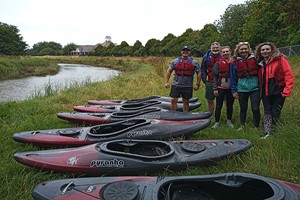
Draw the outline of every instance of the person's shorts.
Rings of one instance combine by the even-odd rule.
[[[170,97],[174,98],[178,98],[182,97],[184,99],[191,99],[193,94],[193,87],[180,87],[172,85],[171,87],[170,96]]]
[[[213,93],[213,83],[209,82],[206,82],[205,85],[206,86],[205,97],[207,100],[214,100],[215,98],[215,97]]]

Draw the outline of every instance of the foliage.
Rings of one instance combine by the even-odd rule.
[[[52,41],[50,42],[43,41],[45,42],[40,42],[36,44],[34,44],[32,49],[30,51],[30,55],[38,56],[41,55],[53,55],[51,56],[57,55],[61,55],[62,53],[62,45],[58,43]]]
[[[58,65],[54,62],[50,60],[44,58],[40,58],[34,57],[36,58],[26,57],[9,57],[5,56],[7,57],[0,57],[0,80],[14,79],[19,78],[30,76],[42,76],[50,74],[56,74],[59,70],[59,69]]]
[[[245,24],[246,20],[249,15],[249,8],[248,4],[240,4],[234,5],[230,4],[224,13],[219,20],[215,21],[215,26],[216,24],[217,30],[221,33],[220,36],[220,40],[219,42],[224,45],[230,46],[233,50],[235,46],[238,42],[243,40],[242,36],[243,30],[243,25]]]
[[[0,55],[24,55],[26,50],[28,46],[23,40],[23,37],[19,34],[19,30],[18,29],[16,26],[10,25],[0,22]]]
[[[65,55],[70,55],[71,51],[76,50],[77,46],[77,45],[73,43],[71,43],[67,44],[66,46],[64,46],[62,50],[64,56]]]

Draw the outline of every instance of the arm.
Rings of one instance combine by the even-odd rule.
[[[214,65],[212,72],[213,78],[213,90],[214,90],[213,92],[214,96],[219,96],[218,91],[218,78],[219,70],[218,63],[217,61]]]
[[[291,68],[287,60],[284,56],[281,56],[281,64],[285,75],[284,80],[285,82],[285,86],[282,93],[282,96],[286,96],[284,97],[290,96],[294,85],[294,76],[292,72]]]
[[[230,81],[231,91],[234,97],[235,98],[237,99],[238,98],[237,87],[236,69],[236,65],[235,62],[233,62],[230,67]]]
[[[165,88],[169,88],[170,87],[169,80],[173,70],[171,67],[169,67],[166,73],[165,78],[165,86],[164,84]]]
[[[197,73],[196,80],[196,84],[194,88],[194,90],[198,90],[200,85],[201,79],[201,69],[199,63],[195,60],[193,60],[193,66],[194,64],[196,75]]]
[[[213,90],[217,90],[218,88],[218,78],[219,70],[218,63],[217,61],[214,65],[212,73],[213,77]]]
[[[206,67],[207,63],[207,54],[205,54],[201,63],[201,78],[204,84],[206,83],[207,77],[207,65]]]

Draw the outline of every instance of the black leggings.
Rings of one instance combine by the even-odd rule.
[[[286,98],[281,95],[273,95],[267,96],[263,95],[262,99],[264,108],[264,114],[271,114],[272,118],[272,123],[274,124],[279,120],[281,112],[282,109]]]
[[[216,98],[216,104],[215,117],[215,121],[218,122],[220,121],[221,111],[223,106],[223,102],[226,96],[226,111],[227,119],[230,120],[232,119],[233,111],[233,107],[234,101],[235,99],[233,97],[230,89],[218,89],[219,96],[217,97]]]
[[[250,92],[238,92],[239,97],[240,113],[240,124],[243,125],[245,124],[246,120],[248,105],[248,101],[250,96],[251,109],[253,114],[253,124],[255,127],[259,127],[261,115],[260,112],[260,91],[258,90]]]

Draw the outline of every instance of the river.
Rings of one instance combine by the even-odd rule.
[[[97,82],[106,80],[115,76],[119,75],[118,71],[100,67],[95,67],[86,65],[74,64],[59,64],[60,70],[58,74],[39,77],[35,76],[19,79],[0,81],[0,102],[13,101],[22,101],[37,95],[45,95],[45,89],[49,86],[56,91],[67,88],[70,86],[77,84],[83,84],[86,82]]]

